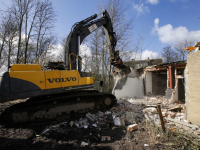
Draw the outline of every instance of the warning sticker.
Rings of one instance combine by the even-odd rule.
[[[96,24],[94,24],[88,28],[90,32],[92,32],[97,29],[97,28]]]

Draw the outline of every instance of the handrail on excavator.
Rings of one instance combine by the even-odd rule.
[[[69,55],[70,67],[70,71],[71,69],[71,57],[70,56],[73,55],[82,63],[91,74],[93,77],[95,81],[95,77],[92,73],[82,61],[78,58],[76,54],[72,53],[70,54]]]

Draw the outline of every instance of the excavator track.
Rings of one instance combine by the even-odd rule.
[[[8,108],[1,114],[0,119],[4,124],[8,124],[11,125],[15,124],[42,125],[50,121],[72,115],[76,115],[77,114],[79,115],[85,113],[89,111],[107,110],[112,107],[116,105],[116,99],[114,95],[107,93],[100,92],[93,90],[81,90],[83,91],[79,91],[67,92],[63,94],[57,94],[53,95],[30,98],[25,102],[17,104],[14,105]]]

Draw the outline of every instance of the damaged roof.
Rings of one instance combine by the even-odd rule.
[[[164,70],[168,69],[169,66],[178,67],[184,67],[184,69],[187,63],[187,61],[185,60],[183,61],[179,61],[168,63],[161,63],[157,65],[153,65],[145,66],[138,68],[136,68],[137,70],[144,69],[147,71],[153,71],[160,70]]]

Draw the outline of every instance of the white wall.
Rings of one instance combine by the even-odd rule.
[[[143,98],[144,93],[143,90],[143,82],[142,80],[144,79],[136,78],[130,78],[128,77],[126,82],[124,86],[123,86],[121,90],[117,89],[115,89],[113,94],[117,97],[115,98],[135,98],[133,97],[139,98]]]
[[[152,72],[146,72],[145,81],[146,86],[145,84],[146,90],[146,94],[150,94],[148,93],[152,94]]]

